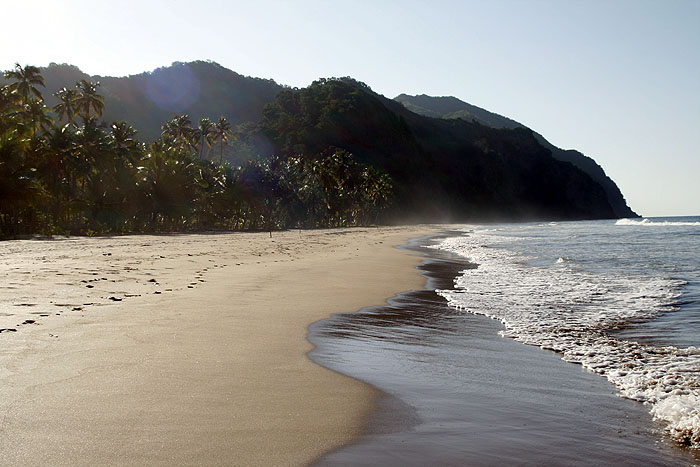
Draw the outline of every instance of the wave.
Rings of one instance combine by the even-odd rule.
[[[451,306],[502,321],[506,328],[501,334],[524,343],[561,353],[563,360],[580,364],[591,371],[601,374],[614,384],[623,396],[649,405],[652,415],[665,423],[668,431],[677,441],[694,448],[700,448],[700,354],[699,348],[658,347],[625,340],[612,336],[609,331],[639,320],[650,319],[664,312],[674,311],[675,302],[686,282],[662,277],[588,273],[565,261],[558,262],[557,267],[534,267],[527,264],[529,258],[502,247],[517,239],[475,232],[467,236],[448,238],[433,247],[459,254],[478,264],[478,268],[465,270],[455,281],[456,290],[437,290]]]
[[[616,221],[615,225],[633,226],[637,226],[641,225],[646,226],[700,226],[700,221],[655,221],[645,218],[641,220],[633,219],[620,219]]]

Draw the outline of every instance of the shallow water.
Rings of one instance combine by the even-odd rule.
[[[370,383],[386,393],[370,423],[369,434],[357,442],[325,456],[317,465],[611,465],[693,465],[692,455],[672,444],[641,404],[620,398],[612,384],[579,366],[563,362],[560,355],[499,336],[504,327],[496,321],[451,307],[433,291],[451,289],[457,272],[470,267],[466,260],[455,255],[413,245],[418,251],[429,252],[434,257],[421,267],[427,279],[427,289],[398,295],[386,306],[338,316],[312,325],[310,340],[318,347],[309,355],[323,365]]]
[[[506,327],[504,334],[522,342],[563,353],[563,360],[579,364],[605,377],[616,386],[622,396],[645,403],[656,419],[662,421],[670,436],[680,442],[700,450],[700,326],[700,218],[658,219],[531,224],[509,224],[470,227],[461,235],[446,239],[436,247],[452,251],[479,264],[477,269],[464,271],[456,280],[456,290],[439,291],[452,306],[501,321]]]

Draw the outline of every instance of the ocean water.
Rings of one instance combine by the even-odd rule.
[[[469,228],[462,236],[446,239],[435,247],[456,253],[479,265],[476,269],[467,270],[456,279],[456,289],[439,291],[451,306],[500,320],[506,328],[502,334],[524,343],[559,352],[565,361],[578,364],[606,378],[617,387],[623,397],[643,403],[678,443],[700,449],[700,217],[588,222],[511,225]]]
[[[385,393],[363,439],[321,458],[317,465],[697,465],[700,436],[700,218],[657,219],[550,223],[475,225],[412,243],[411,249],[427,257],[421,268],[427,280],[426,288],[396,296],[385,306],[339,315],[312,325],[310,338],[317,348],[309,355],[318,363],[372,384]]]

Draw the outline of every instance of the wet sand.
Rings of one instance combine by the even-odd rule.
[[[432,290],[453,288],[453,278],[464,268],[474,267],[461,258],[442,251],[422,249],[417,242],[413,247],[433,257],[419,267],[427,279],[426,289],[401,293],[386,304],[319,322],[312,327],[311,340],[318,346],[311,354],[315,361],[367,382],[385,392],[371,420],[368,433],[355,443],[323,456],[315,465],[320,467],[377,465],[397,467],[435,465],[458,466],[521,465],[528,466],[551,465],[626,465],[693,466],[700,460],[694,453],[674,445],[640,403],[620,398],[614,387],[603,378],[562,360],[558,354],[498,336],[503,327],[498,321],[451,308]]]
[[[420,259],[394,247],[431,230],[427,227],[278,232],[270,239],[267,233],[141,236],[0,242],[0,465],[305,465],[328,451],[357,438],[379,394],[373,387],[313,364],[305,355],[312,348],[306,338],[308,324],[333,314],[379,304],[397,292],[423,286],[415,268]]]

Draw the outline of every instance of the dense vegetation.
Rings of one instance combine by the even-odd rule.
[[[82,78],[72,87],[64,87],[53,93],[51,108],[46,105],[42,92],[45,83],[39,68],[19,65],[5,73],[6,84],[0,87],[0,237],[39,233],[50,234],[84,234],[205,230],[271,229],[293,227],[343,226],[375,223],[390,202],[392,195],[392,181],[385,173],[359,162],[347,151],[327,147],[312,158],[289,154],[283,158],[272,156],[262,161],[251,160],[237,167],[224,162],[224,150],[235,138],[231,125],[224,116],[215,121],[202,117],[195,127],[187,115],[181,114],[163,123],[159,137],[148,144],[138,140],[136,130],[124,120],[107,124],[100,119],[105,109],[105,99],[99,92],[99,84]]]
[[[52,64],[39,70],[45,79],[45,99],[48,106],[57,104],[57,98],[52,94],[65,87],[69,87],[82,80],[100,82],[105,105],[104,116],[105,121],[129,121],[138,131],[143,141],[152,142],[160,136],[162,123],[175,115],[187,113],[194,122],[204,118],[225,117],[235,129],[237,125],[258,121],[265,105],[272,101],[277,93],[285,88],[272,80],[242,76],[213,62],[196,61],[188,63],[176,62],[170,66],[158,68],[152,71],[126,77],[90,76],[74,66],[65,64]],[[226,155],[235,156],[234,151],[229,147]]]
[[[541,145],[529,128],[499,129],[470,121],[429,118],[410,111],[400,104],[374,92],[367,86],[349,78],[318,80],[302,90],[282,90],[264,111],[258,130],[269,144],[268,154],[315,154],[327,146],[341,147],[351,152],[361,161],[388,173],[395,182],[396,202],[392,215],[398,220],[460,221],[613,218],[615,214],[602,187],[588,175],[570,163],[553,158],[551,151]],[[258,150],[265,155],[265,147]]]
[[[447,119],[461,119],[468,122],[475,122],[495,128],[515,129],[516,128],[528,128],[521,123],[462,101],[452,96],[438,97],[423,95],[410,96],[402,93],[394,99],[412,112],[425,116]],[[549,150],[555,159],[570,163],[588,175],[603,188],[616,217],[638,217],[638,215],[629,208],[622,194],[614,181],[607,176],[602,168],[594,160],[575,150],[564,150],[553,145],[537,132],[531,133],[543,147]]]
[[[245,77],[210,62],[183,63],[124,78],[90,77],[74,66],[53,64],[46,68],[19,67],[7,72],[0,99],[0,236],[28,233],[82,233],[248,229],[356,225],[377,222],[468,221],[615,218],[634,216],[615,184],[594,161],[577,152],[561,150],[518,123],[455,99],[403,95],[391,101],[351,78],[320,79],[302,90],[281,86],[271,80]]]

